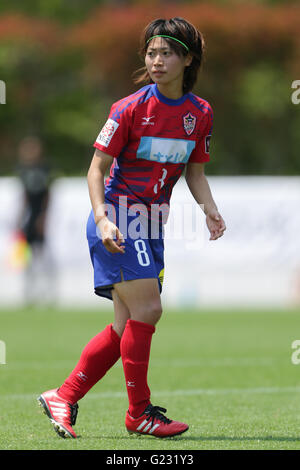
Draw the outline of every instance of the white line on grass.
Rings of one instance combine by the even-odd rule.
[[[300,393],[300,386],[279,387],[267,387],[245,388],[210,389],[189,389],[166,391],[157,391],[153,392],[153,396],[187,396],[210,395],[244,394],[265,394],[288,393],[293,393],[297,392]],[[116,391],[112,392],[92,392],[87,395],[92,399],[119,398],[124,398],[128,396],[125,391]],[[26,394],[0,394],[0,398],[19,399],[31,399],[37,397],[39,393],[35,394],[30,393]]]
[[[151,367],[209,367],[259,367],[277,365],[280,363],[287,361],[280,359],[281,360],[268,357],[264,358],[260,357],[256,358],[245,358],[223,357],[225,358],[217,359],[207,358],[191,360],[178,359],[174,359],[166,361],[159,359],[151,359]],[[58,360],[54,362],[40,361],[21,361],[17,360],[15,363],[13,361],[6,365],[6,370],[31,369],[38,370],[47,368],[50,369],[72,369],[74,365],[74,361]],[[114,367],[123,368],[121,361],[120,360]]]
[[[209,395],[218,395],[237,394],[241,394],[245,393],[250,394],[254,393],[259,394],[289,393],[300,392],[300,387],[259,387],[257,388],[239,388],[217,389],[189,389],[166,391],[153,391],[153,396],[186,396]],[[91,393],[91,397],[96,399],[101,398],[118,398],[126,396],[126,392],[95,392]]]

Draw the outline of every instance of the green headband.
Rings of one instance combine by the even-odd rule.
[[[168,38],[178,42],[179,43],[189,52],[189,50],[188,46],[178,39],[174,37],[168,35],[160,34],[151,37],[147,40],[147,44],[153,39],[157,37],[159,37]]]

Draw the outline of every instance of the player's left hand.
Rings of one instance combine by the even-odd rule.
[[[226,226],[224,221],[222,217],[217,210],[214,209],[206,215],[206,221],[210,234],[210,240],[216,240],[222,236],[223,236],[225,229],[226,231]]]

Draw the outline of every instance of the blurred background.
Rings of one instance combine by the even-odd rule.
[[[137,90],[132,81],[132,73],[142,65],[138,53],[140,34],[146,24],[156,18],[181,16],[192,22],[204,34],[206,49],[204,64],[194,93],[209,101],[214,111],[214,127],[211,145],[211,162],[206,165],[206,173],[219,209],[228,227],[224,237],[216,242],[209,242],[203,216],[189,213],[185,216],[199,221],[198,228],[190,237],[171,237],[166,243],[166,258],[164,304],[175,308],[185,306],[229,308],[236,307],[291,307],[300,305],[300,103],[300,96],[293,84],[300,76],[300,2],[283,0],[241,1],[173,1],[29,0],[22,2],[12,1],[0,4],[0,79],[5,85],[5,98],[0,105],[0,307],[35,305],[106,308],[110,302],[93,295],[93,276],[85,234],[85,225],[90,209],[86,177],[93,151],[93,143],[105,121],[112,103]],[[174,190],[173,202],[183,205],[193,202],[182,177]]]

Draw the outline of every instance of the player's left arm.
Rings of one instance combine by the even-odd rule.
[[[202,205],[206,217],[206,221],[210,234],[210,240],[215,240],[221,237],[226,229],[225,223],[219,212],[216,204],[213,198],[204,170],[204,163],[195,163],[191,162],[187,164],[185,178],[190,191],[197,203]]]

